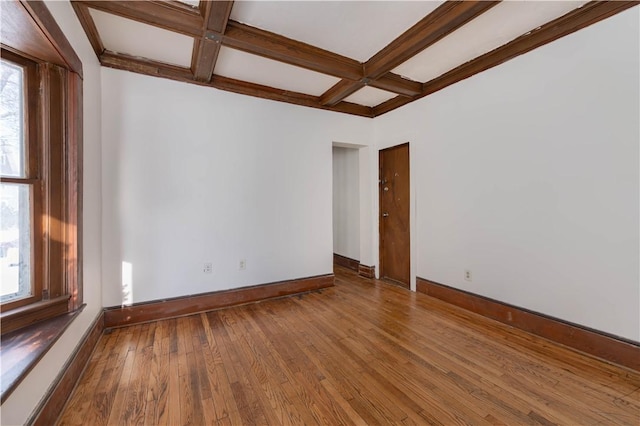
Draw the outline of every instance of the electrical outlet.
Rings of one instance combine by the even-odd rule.
[[[203,268],[203,272],[206,273],[212,273],[212,263],[210,262],[205,262]]]
[[[246,261],[245,259],[241,259],[239,262],[239,270],[246,270]]]
[[[472,280],[472,274],[471,270],[468,270],[468,269],[464,271],[464,279],[467,281],[471,282]]]

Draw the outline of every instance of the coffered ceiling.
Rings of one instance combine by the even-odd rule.
[[[383,114],[636,5],[639,1],[591,2],[582,1],[235,1],[92,1],[71,1],[74,8],[102,65],[158,77],[167,78],[268,99],[369,117]]]

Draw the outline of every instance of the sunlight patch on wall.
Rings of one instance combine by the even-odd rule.
[[[122,306],[130,306],[133,302],[133,294],[132,271],[132,264],[128,262],[122,261]]]

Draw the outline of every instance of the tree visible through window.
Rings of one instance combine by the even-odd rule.
[[[0,187],[0,303],[31,296],[33,292],[31,268],[32,248],[31,240],[32,232],[32,185],[27,164],[28,146],[25,129],[25,74],[23,66],[1,59],[0,64],[0,174],[2,178],[12,178],[9,183],[4,179]]]

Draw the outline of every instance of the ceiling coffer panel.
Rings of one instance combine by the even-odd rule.
[[[133,56],[145,58],[173,65],[189,67],[191,63],[193,42],[193,38],[121,17],[91,8],[90,13],[94,21],[105,49],[114,52],[122,53]]]
[[[591,2],[580,1],[390,1],[207,1],[186,0],[86,1],[78,0],[71,2],[101,64],[109,67],[216,88],[237,93],[305,106],[370,117],[383,114],[564,36],[637,5],[639,1]]]
[[[383,90],[371,87],[366,86],[359,90],[345,99],[345,101],[368,106],[373,107],[393,98],[396,97],[396,94]]]
[[[214,72],[217,75],[250,82],[285,90],[319,96],[339,80],[334,77],[261,57],[223,46],[220,51]]]

